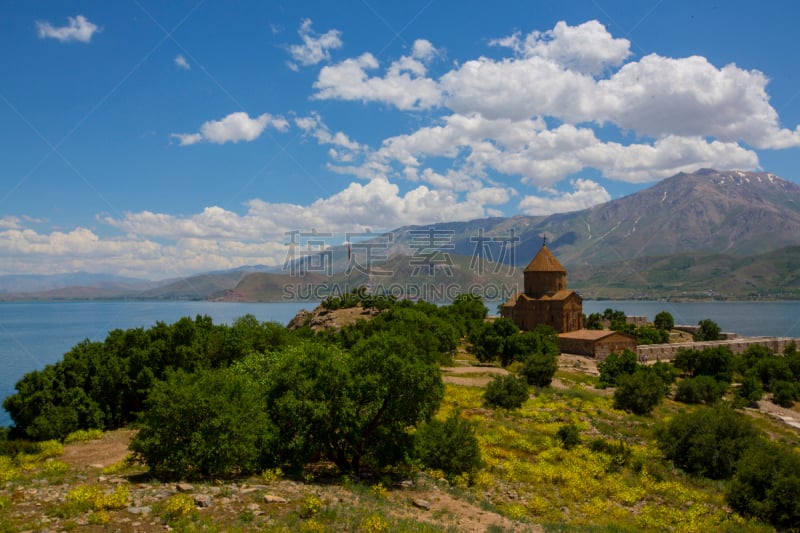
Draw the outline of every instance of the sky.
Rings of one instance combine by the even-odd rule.
[[[800,7],[795,1],[611,0],[446,1],[439,0],[307,2],[191,0],[187,1],[44,2],[3,2],[0,14],[0,275],[90,272],[161,280],[246,265],[282,265],[295,235],[323,234],[327,245],[341,244],[349,234],[496,216],[545,215],[582,209],[639,191],[677,173],[702,168],[763,170],[800,183],[800,58],[796,28]]]

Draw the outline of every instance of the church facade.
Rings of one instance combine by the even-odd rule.
[[[545,243],[524,271],[524,292],[518,293],[502,306],[502,316],[511,319],[522,330],[533,330],[539,324],[551,325],[559,334],[581,329],[583,325],[582,298],[575,292],[567,289],[566,278],[566,270],[549,250]]]

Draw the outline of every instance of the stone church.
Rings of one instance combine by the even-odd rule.
[[[544,244],[538,253],[524,270],[524,292],[518,293],[502,306],[502,316],[513,320],[521,330],[533,330],[539,323],[551,326],[559,333],[563,333],[583,329],[582,297],[575,292],[567,289],[566,278],[566,270]]]

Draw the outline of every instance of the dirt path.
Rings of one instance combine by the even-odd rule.
[[[64,453],[61,459],[69,465],[78,469],[90,468],[101,469],[123,460],[129,453],[128,446],[136,432],[133,430],[123,429],[105,433],[102,438],[85,442],[78,442],[69,444],[64,447]]]

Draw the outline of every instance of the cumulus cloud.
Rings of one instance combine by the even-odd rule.
[[[324,61],[330,61],[330,50],[341,48],[343,44],[341,38],[341,32],[334,29],[330,30],[325,33],[320,35],[315,33],[312,29],[312,21],[304,18],[298,31],[303,43],[289,46],[288,51],[294,61],[304,66],[314,65]],[[289,63],[290,68],[297,69],[296,63]]]
[[[426,77],[427,70],[426,63],[436,56],[436,50],[429,41],[419,40],[413,44],[411,56],[403,56],[390,64],[384,76],[370,76],[369,72],[379,68],[378,60],[370,53],[365,53],[358,57],[345,60],[337,64],[323,67],[314,86],[317,92],[313,96],[317,99],[336,99],[386,103],[403,110],[417,110],[438,106],[442,101],[443,96],[438,82]]]
[[[546,196],[526,196],[519,202],[519,207],[525,214],[537,216],[546,215],[556,213],[563,213],[585,209],[611,200],[611,196],[600,184],[588,179],[577,178],[569,181],[573,191],[560,193],[554,192]]]
[[[567,69],[582,73],[596,75],[611,67],[619,66],[630,54],[630,42],[623,38],[614,38],[600,22],[594,20],[575,26],[569,26],[563,21],[558,22],[552,30],[542,32],[534,31],[524,37],[518,32],[509,37],[493,40],[490,44],[512,48],[518,55],[526,57],[540,57],[551,60]]]
[[[205,122],[200,128],[200,133],[182,134],[172,134],[172,137],[178,140],[181,147],[205,141],[220,144],[230,142],[237,143],[241,141],[249,142],[258,138],[267,127],[271,127],[279,131],[286,131],[289,126],[288,121],[280,116],[275,116],[265,113],[252,119],[246,112],[234,112],[219,120]]]
[[[184,70],[190,70],[191,66],[188,62],[184,56],[179,54],[174,59],[174,61],[175,65]]]
[[[48,22],[36,21],[37,32],[39,37],[43,39],[48,38],[56,39],[61,42],[78,42],[89,43],[93,35],[102,30],[97,26],[82,15],[78,15],[75,17],[68,17],[68,23],[66,26],[56,27]]]
[[[334,147],[329,150],[329,154],[333,160],[341,162],[349,162],[353,160],[357,154],[368,148],[353,140],[343,132],[331,132],[317,113],[312,113],[311,115],[303,117],[296,117],[294,121],[296,126],[303,130],[305,134],[310,135],[315,138],[320,145],[331,145]]]

